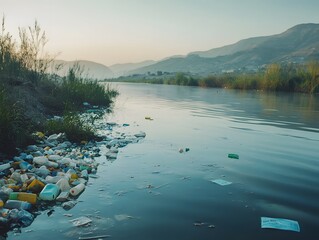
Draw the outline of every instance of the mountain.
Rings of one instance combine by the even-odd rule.
[[[158,71],[171,72],[187,72],[199,74],[219,73],[221,72],[238,70],[242,71],[246,70],[255,71],[264,64],[274,63],[295,62],[303,62],[315,59],[319,61],[319,24],[310,23],[297,25],[280,34],[268,36],[256,37],[242,40],[234,44],[205,51],[193,52],[183,57],[173,57],[163,60],[151,65],[140,68],[130,72],[130,74],[142,74],[150,72],[154,73]]]
[[[113,76],[113,72],[106,66],[102,64],[90,61],[83,60],[69,61],[59,60],[55,60],[52,65],[51,68],[51,73],[55,73],[61,76],[65,76],[68,72],[68,70],[77,64],[80,66],[83,71],[83,75],[86,77],[87,76],[90,78],[101,80],[107,78],[112,78]]]
[[[148,66],[156,63],[156,61],[151,60],[147,60],[142,62],[136,63],[132,63],[116,64],[109,66],[110,70],[113,72],[115,77],[126,75],[130,72],[136,69]]]

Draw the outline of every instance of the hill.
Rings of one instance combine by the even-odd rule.
[[[136,63],[132,63],[116,64],[109,66],[110,70],[113,72],[114,76],[115,77],[127,75],[130,72],[137,69],[151,65],[156,63],[156,61],[151,60],[147,60],[142,62]]]
[[[111,78],[113,77],[113,73],[110,68],[102,64],[90,61],[83,60],[69,61],[59,60],[55,60],[52,65],[51,68],[51,72],[57,74],[61,76],[65,76],[68,72],[68,70],[77,64],[82,68],[84,76],[87,76],[88,78],[92,78],[100,80],[107,78]]]
[[[299,63],[319,59],[319,24],[310,23],[297,25],[280,34],[268,36],[256,37],[242,40],[234,44],[212,49],[207,51],[193,52],[183,57],[173,57],[163,60],[151,65],[140,68],[130,72],[130,74],[144,74],[150,72],[164,71],[165,72],[187,72],[205,75],[212,73],[218,73],[230,71],[256,71],[263,65],[271,63],[286,63],[290,62]]]

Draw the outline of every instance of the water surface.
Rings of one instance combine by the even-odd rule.
[[[299,94],[248,92],[220,89],[206,89],[191,87],[139,84],[116,84],[120,94],[116,101],[113,114],[107,115],[105,121],[114,121],[120,124],[129,123],[129,127],[122,127],[114,130],[128,132],[145,131],[147,135],[144,141],[121,148],[117,161],[109,162],[103,157],[97,159],[101,164],[98,170],[99,179],[90,179],[89,184],[76,207],[67,212],[56,206],[55,211],[50,217],[43,211],[30,227],[22,229],[22,234],[15,235],[10,232],[9,239],[61,239],[75,239],[84,235],[112,235],[112,239],[137,239],[141,240],[158,239],[203,239],[279,239],[319,239],[319,186],[319,160],[318,156],[319,136],[319,97]],[[301,233],[287,231],[260,229],[260,217],[286,218],[299,221]],[[90,216],[94,222],[90,227],[79,228],[73,227],[69,220],[81,216]],[[232,182],[230,186],[222,186],[212,183],[213,179],[221,179]],[[240,159],[229,159],[227,153],[237,153]],[[188,152],[179,153],[180,148],[190,148]],[[74,214],[71,218],[64,216],[65,213]],[[146,115],[155,120],[145,120]]]

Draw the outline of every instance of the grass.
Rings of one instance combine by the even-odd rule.
[[[64,78],[61,86],[60,87],[61,94],[64,96],[63,101],[70,104],[74,107],[82,106],[83,102],[87,102],[92,105],[105,106],[109,106],[112,102],[112,98],[116,96],[118,93],[110,88],[109,85],[101,85],[96,81],[90,81],[81,77],[82,76],[76,76],[74,68],[69,70],[68,75]]]
[[[30,143],[31,137],[33,131],[43,131],[48,134],[64,132],[70,141],[78,142],[84,140],[89,140],[95,138],[95,130],[77,115],[83,108],[83,102],[87,102],[92,105],[97,105],[100,107],[110,107],[113,98],[117,96],[118,92],[114,90],[108,85],[102,85],[95,81],[81,77],[79,66],[75,66],[69,70],[69,74],[63,78],[50,74],[45,73],[53,59],[43,51],[47,41],[45,33],[41,29],[36,21],[34,26],[25,29],[19,28],[20,41],[15,41],[10,33],[6,31],[3,17],[0,33],[0,153],[13,153],[17,147],[22,147]],[[61,121],[47,120],[50,115],[64,115]]]
[[[45,133],[48,134],[60,133],[65,133],[67,138],[68,139],[73,142],[77,142],[86,141],[92,140],[96,138],[94,129],[90,126],[83,120],[80,118],[79,114],[70,112],[67,112],[62,118],[57,120],[53,119],[47,121],[45,127]]]
[[[8,99],[5,89],[2,87],[0,87],[0,152],[11,153],[15,151],[15,147],[28,142],[31,140],[30,132],[31,126],[26,120],[24,116],[21,108],[19,108],[18,104]]]

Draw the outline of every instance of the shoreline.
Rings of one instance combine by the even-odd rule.
[[[0,166],[7,164],[6,169],[2,170],[1,183],[1,198],[8,198],[3,200],[3,208],[0,210],[1,214],[1,235],[6,236],[7,232],[30,226],[38,214],[48,209],[53,205],[68,210],[75,206],[80,195],[85,191],[85,187],[90,178],[97,178],[98,164],[94,159],[103,156],[109,161],[114,161],[117,157],[120,148],[132,143],[136,143],[145,138],[146,134],[144,132],[140,132],[133,134],[119,133],[112,128],[125,128],[130,125],[126,123],[120,124],[112,122],[107,122],[100,118],[96,124],[99,136],[104,140],[84,142],[77,144],[69,142],[62,133],[48,136],[40,135],[40,140],[38,144],[29,146],[17,156],[13,157],[9,162]],[[30,207],[23,209],[20,205],[16,208],[9,205],[12,200],[12,193],[18,193],[18,196],[27,193],[28,196],[36,194],[36,203],[33,202]],[[43,200],[43,190],[48,185],[59,186],[58,195],[49,200]],[[82,184],[84,187],[78,193],[72,196],[72,189],[75,189]],[[33,186],[37,181],[37,188],[30,188],[31,182]],[[102,154],[101,148],[105,148],[107,152]],[[15,203],[19,204],[19,196]],[[25,201],[30,202],[30,199],[22,199]],[[12,209],[5,209],[7,205]],[[39,185],[45,185],[40,188]]]

